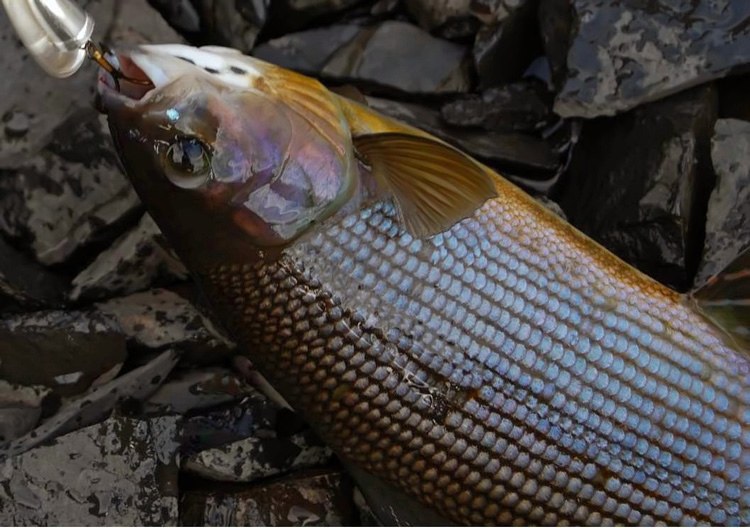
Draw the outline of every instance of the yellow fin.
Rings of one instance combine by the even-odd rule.
[[[488,199],[497,195],[493,178],[480,164],[458,150],[444,143],[430,138],[399,133],[382,133],[359,136],[353,139],[356,150],[372,168],[373,175],[381,189],[393,197],[406,230],[415,237],[427,237],[444,231],[459,221],[469,216]]]

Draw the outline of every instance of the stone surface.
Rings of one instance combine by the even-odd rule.
[[[713,182],[709,148],[716,115],[716,92],[711,86],[691,90],[665,100],[644,106],[621,116],[584,123],[580,142],[574,152],[568,180],[559,201],[571,222],[627,261],[658,280],[683,290],[690,286],[702,249],[702,236],[706,202]]]
[[[93,299],[133,293],[161,283],[166,284],[187,278],[188,273],[183,264],[166,248],[166,244],[160,231],[150,216],[145,214],[136,227],[113,242],[111,247],[99,254],[97,258],[75,277],[72,282],[72,289],[69,295],[71,300],[86,299]]]
[[[441,116],[447,124],[466,127],[479,127],[492,131],[522,131],[531,132],[543,129],[553,123],[557,119],[552,114],[551,109],[553,96],[540,81],[528,80],[491,88],[478,94],[461,96],[443,105],[441,109]]]
[[[55,414],[27,434],[10,442],[0,443],[0,461],[5,457],[21,454],[47,440],[77,429],[103,420],[117,405],[127,401],[141,401],[147,398],[155,391],[178,362],[180,354],[169,350],[160,354],[144,365],[134,369],[114,379],[101,384],[86,394],[66,401]]]
[[[4,380],[0,380],[0,443],[13,440],[31,431],[38,423],[42,414],[42,404],[51,391],[45,386],[24,386],[11,384]]]
[[[323,526],[354,525],[357,515],[352,496],[352,485],[348,477],[340,471],[327,471],[293,476],[256,486],[235,486],[218,489],[214,486],[207,490],[189,490],[182,496],[180,507],[182,525],[231,526],[251,526],[274,525],[297,526]]]
[[[61,304],[68,286],[68,280],[61,275],[47,269],[9,245],[0,236],[0,312],[38,309],[56,306]]]
[[[256,41],[267,20],[270,0],[251,0],[236,2],[221,0],[196,0],[195,4],[205,33],[212,44],[223,45],[238,49],[246,53],[253,49]]]
[[[362,3],[362,0],[274,0],[270,2],[272,25],[275,33],[291,33],[307,27],[323,25],[328,20],[339,18],[348,10]]]
[[[538,20],[545,56],[549,62],[550,71],[553,84],[558,92],[562,89],[567,73],[567,54],[570,46],[572,15],[572,9],[570,0],[539,0]]]
[[[217,357],[234,347],[189,301],[174,292],[163,289],[155,289],[97,303],[98,310],[118,323],[125,334],[136,345],[153,349],[172,347],[187,351],[198,350],[202,352],[213,350]]]
[[[324,466],[332,456],[332,451],[309,433],[299,433],[289,437],[248,437],[226,445],[198,452],[185,460],[183,467],[187,471],[208,479],[226,482],[251,482],[262,478],[269,477],[295,470]]]
[[[521,0],[516,2],[503,2],[503,11],[493,11],[495,15],[486,17],[495,22],[480,29],[476,37],[472,51],[475,69],[478,75],[481,87],[488,87],[517,80],[535,58],[541,54],[542,46],[537,27],[537,0]]]
[[[446,93],[468,91],[470,84],[464,59],[465,50],[462,46],[436,38],[416,26],[401,21],[386,21],[376,26],[363,28],[358,35],[341,48],[328,60],[321,73],[324,77],[340,80],[353,80],[410,93]]]
[[[573,33],[567,57],[567,75],[555,105],[556,112],[563,116],[593,117],[613,114],[723,76],[737,68],[750,63],[750,3],[741,1],[656,0],[649,2],[638,0],[573,0],[572,25]]]
[[[405,0],[405,5],[410,14],[415,18],[419,26],[428,31],[433,31],[448,23],[467,18],[471,16],[471,9],[470,11],[471,0]]]
[[[717,178],[716,185],[709,199],[706,223],[706,237],[701,264],[694,285],[699,286],[711,276],[719,272],[750,245],[750,122],[733,119],[723,119],[716,122],[715,130],[711,145],[711,157]]]
[[[359,34],[361,27],[353,24],[337,24],[326,27],[314,29],[288,34],[261,44],[253,51],[253,55],[262,60],[304,73],[311,75],[317,75],[322,71],[330,57],[341,47],[348,43]]]
[[[219,367],[204,367],[198,370],[180,371],[173,373],[169,380],[156,390],[144,404],[144,411],[151,413],[171,413],[184,414],[188,412],[237,401],[249,395],[255,394],[255,390],[242,379],[229,370]]]
[[[17,526],[48,525],[176,525],[178,520],[177,465],[178,434],[177,417],[162,417],[145,420],[114,417],[104,422],[60,437],[50,444],[0,462],[0,524]]]
[[[158,10],[169,24],[176,29],[182,32],[193,33],[198,33],[201,28],[201,19],[193,3],[189,0],[149,0],[152,5]]]

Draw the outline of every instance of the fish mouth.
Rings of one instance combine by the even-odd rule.
[[[141,52],[135,50],[131,51],[106,52],[103,57],[113,68],[112,73],[101,67],[97,79],[97,87],[96,106],[101,112],[105,113],[116,107],[126,106],[133,108],[148,100],[155,91],[167,82],[166,77],[162,71]]]

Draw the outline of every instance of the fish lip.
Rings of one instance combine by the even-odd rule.
[[[134,109],[144,104],[151,99],[155,91],[166,83],[162,81],[164,76],[155,65],[148,61],[146,55],[136,49],[107,53],[106,57],[109,62],[126,76],[133,76],[143,80],[148,80],[153,87],[147,89],[129,82],[121,77],[118,83],[110,73],[103,69],[99,69],[96,88],[96,107],[103,113],[107,113],[114,109],[125,107]]]

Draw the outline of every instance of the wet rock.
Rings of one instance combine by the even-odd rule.
[[[368,97],[367,102],[373,109],[427,131],[457,146],[512,178],[518,177],[525,181],[544,181],[556,175],[560,164],[560,158],[551,145],[536,136],[512,132],[493,132],[454,127],[444,124],[437,111],[416,104],[404,103],[383,99]]]
[[[190,411],[212,407],[241,399],[256,392],[253,388],[231,371],[219,367],[205,368],[198,370],[184,371],[173,374],[168,381],[159,388],[144,404],[144,411],[152,413],[171,413],[184,414]]]
[[[558,92],[562,89],[567,73],[567,55],[570,45],[572,17],[572,8],[569,0],[539,0],[538,16],[541,36],[545,55],[548,60],[553,84]]]
[[[352,485],[347,476],[338,470],[292,476],[262,485],[228,487],[220,489],[186,491],[181,500],[181,524],[216,526],[252,525],[320,526],[351,525],[358,519],[352,497]]]
[[[439,32],[444,35],[446,29],[458,27],[467,23],[467,21],[473,19],[470,8],[471,0],[405,0],[406,7],[409,12],[416,20],[419,26],[428,31],[440,30]]]
[[[100,298],[132,293],[145,289],[159,282],[166,283],[187,279],[188,273],[184,266],[168,249],[159,229],[149,215],[145,214],[136,227],[113,242],[112,246],[103,252],[86,268],[74,278],[69,296],[71,300]]]
[[[212,44],[219,44],[238,49],[246,53],[253,49],[256,41],[267,20],[270,0],[256,0],[233,2],[222,0],[196,0],[195,4],[199,13],[199,18],[203,25],[203,29]]]
[[[258,479],[277,475],[293,470],[306,469],[325,465],[332,456],[332,451],[324,445],[308,431],[288,437],[248,437],[223,446],[201,451],[186,459],[183,468],[187,471],[208,479],[226,482],[251,482]]]
[[[99,311],[117,322],[126,336],[136,345],[152,349],[171,347],[188,352],[206,353],[211,352],[217,358],[234,348],[233,344],[229,341],[188,301],[176,293],[163,289],[154,289],[96,304]]]
[[[342,47],[328,60],[321,73],[330,79],[359,81],[410,93],[446,93],[467,91],[470,86],[465,60],[465,50],[462,46],[439,39],[413,25],[398,21],[386,21],[376,26],[363,28],[356,37]]]
[[[98,385],[87,394],[65,401],[56,413],[27,434],[8,443],[0,443],[0,461],[5,457],[21,454],[47,440],[88,425],[100,422],[119,404],[125,401],[143,401],[155,391],[178,362],[180,354],[174,351],[169,350],[162,353],[144,365],[134,369],[116,378]]]
[[[693,0],[657,0],[645,3],[639,0],[573,0],[572,25],[573,34],[567,57],[567,72],[564,84],[555,104],[555,111],[563,116],[593,117],[613,114],[723,76],[750,62],[750,3],[738,1],[700,2]]]
[[[52,329],[43,330],[19,329],[14,331],[0,330],[0,379],[16,384],[27,385],[42,385],[48,387],[61,396],[69,396],[81,393],[88,389],[97,378],[121,366],[127,356],[124,336],[113,332],[89,333]]]
[[[492,23],[479,30],[472,51],[475,66],[481,87],[488,87],[517,80],[528,66],[543,51],[537,27],[537,0],[519,0],[517,1],[497,2],[484,18]],[[484,13],[484,10],[475,7],[475,12]]]
[[[281,34],[294,32],[312,25],[320,26],[333,19],[341,19],[344,11],[361,4],[363,0],[274,0],[271,4],[271,16],[274,34]]]
[[[750,245],[750,122],[732,119],[723,119],[716,122],[715,130],[711,145],[711,156],[717,179],[715,187],[709,199],[706,223],[706,235],[702,261],[695,282],[696,286],[700,285],[711,276],[719,272]]]
[[[64,293],[68,287],[68,280],[40,265],[9,245],[0,236],[0,312],[5,312],[23,310],[32,310],[59,305],[63,301]]]
[[[12,139],[19,138],[25,135],[29,131],[30,123],[29,115],[21,111],[12,111],[3,116],[4,129],[7,138]]]
[[[0,524],[21,526],[38,525],[176,525],[178,513],[177,464],[178,430],[176,417],[160,417],[142,421],[121,417],[113,417],[105,422],[60,437],[55,442],[3,461],[0,484]]]
[[[708,194],[713,183],[709,147],[717,109],[716,91],[709,86],[686,92],[662,101],[650,104],[614,118],[601,119],[585,123],[569,169],[569,178],[559,201],[572,223],[627,261],[661,281],[681,289],[690,286],[702,250],[703,222]]]
[[[540,81],[531,80],[514,83],[488,89],[480,94],[473,94],[459,97],[441,107],[441,116],[446,123],[458,126],[480,127],[492,131],[523,131],[532,132],[545,128],[557,120],[552,114],[551,109],[553,96]]]
[[[81,311],[71,310],[50,310],[28,313],[16,314],[0,320],[0,328],[12,332],[42,332],[55,330],[89,334],[98,334],[121,333],[121,328],[115,319],[103,313],[92,310]]]
[[[171,26],[182,32],[193,33],[198,33],[201,28],[201,20],[195,7],[190,0],[149,0],[152,5],[156,8]]]
[[[42,415],[42,404],[44,400],[51,392],[49,388],[41,386],[23,386],[10,384],[6,381],[0,380],[0,443],[13,440],[31,431],[38,423]]]
[[[349,42],[360,33],[361,27],[353,24],[338,24],[330,26],[303,31],[282,36],[259,45],[252,53],[256,57],[280,66],[311,75],[318,75],[334,52]]]

